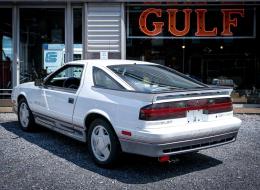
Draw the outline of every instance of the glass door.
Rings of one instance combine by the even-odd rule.
[[[20,83],[24,83],[26,82],[33,81],[37,78],[41,78],[45,76],[49,73],[55,70],[64,64],[65,48],[65,8],[20,8],[20,42],[19,46],[20,66]]]
[[[0,99],[5,99],[10,98],[10,92],[12,88],[12,63],[13,57],[12,36],[12,9],[10,8],[0,8]]]

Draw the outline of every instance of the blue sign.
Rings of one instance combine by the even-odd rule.
[[[57,60],[57,52],[48,52],[44,55],[46,56],[45,59],[46,64],[47,63],[56,62]]]

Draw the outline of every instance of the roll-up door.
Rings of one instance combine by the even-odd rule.
[[[112,3],[108,4],[102,3],[89,3],[87,6],[87,12],[86,14],[87,24],[86,28],[87,32],[87,42],[86,46],[87,52],[87,59],[96,58],[100,58],[100,52],[108,52],[108,58],[120,58],[121,56],[120,46],[121,42],[121,5]]]

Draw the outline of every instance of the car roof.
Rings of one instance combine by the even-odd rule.
[[[88,59],[86,60],[79,60],[66,63],[67,64],[87,64],[93,66],[98,66],[96,65],[105,66],[115,65],[132,64],[140,64],[155,65],[159,65],[154,63],[142,61],[131,60],[115,59],[99,60],[101,59]]]

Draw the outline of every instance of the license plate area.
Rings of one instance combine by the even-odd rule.
[[[187,123],[193,123],[202,122],[206,120],[206,118],[203,113],[203,110],[190,110],[188,111],[187,112]]]

